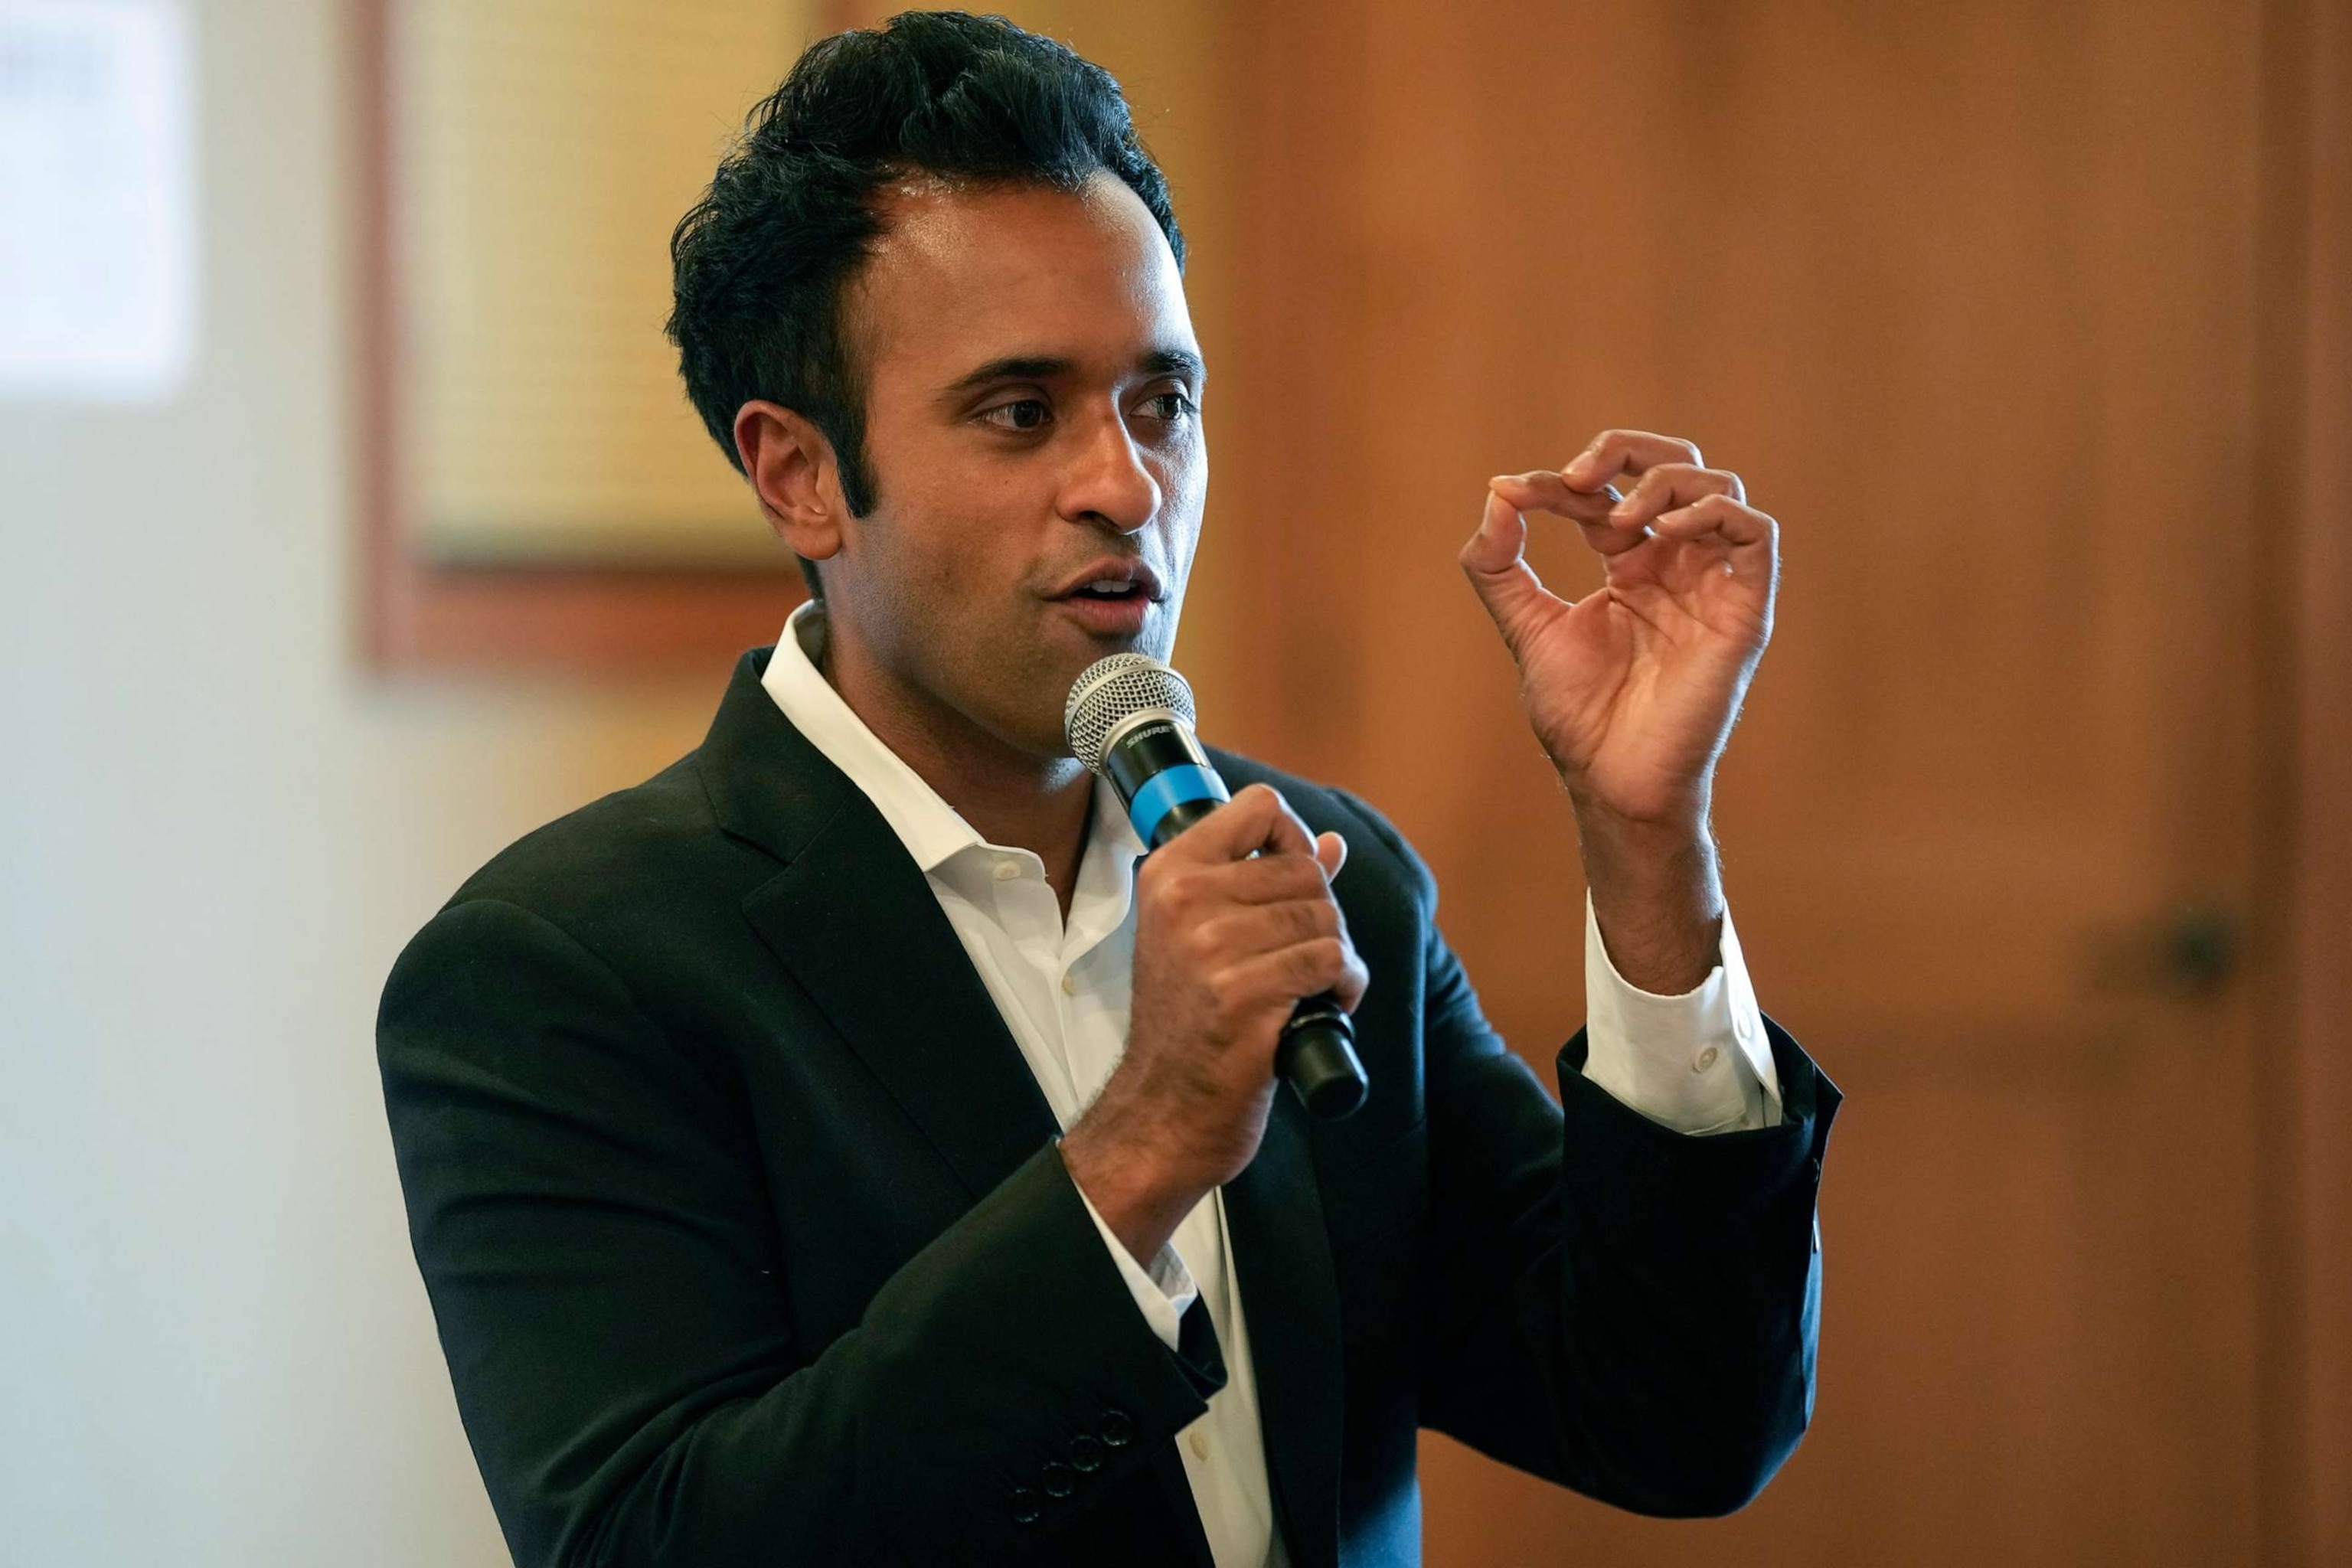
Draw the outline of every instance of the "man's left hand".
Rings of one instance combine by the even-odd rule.
[[[1606,430],[1559,470],[1538,470],[1492,479],[1481,523],[1458,559],[1519,666],[1526,712],[1582,818],[1594,813],[1644,828],[1692,831],[1704,826],[1714,769],[1771,630],[1778,565],[1776,521],[1748,504],[1738,474],[1706,467],[1691,442],[1640,431]],[[1526,559],[1528,510],[1570,518],[1603,562],[1603,585],[1572,603],[1548,592]],[[1633,481],[1621,498],[1612,481]]]

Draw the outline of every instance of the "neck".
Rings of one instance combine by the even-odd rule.
[[[861,650],[829,634],[819,662],[820,672],[863,723],[989,843],[1036,853],[1066,919],[1087,832],[1094,792],[1092,777],[1075,758],[1044,756],[1013,746],[955,710],[898,682]]]

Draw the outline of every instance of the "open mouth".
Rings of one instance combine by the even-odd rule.
[[[1090,636],[1129,638],[1139,636],[1150,620],[1156,597],[1155,585],[1147,573],[1132,578],[1122,576],[1096,578],[1066,590],[1056,601]]]
[[[1151,563],[1135,555],[1109,555],[1076,566],[1062,583],[1053,600],[1091,637],[1132,639],[1152,622],[1162,594],[1162,582]]]
[[[1108,606],[1152,603],[1160,597],[1161,583],[1156,571],[1147,561],[1133,555],[1105,556],[1079,566],[1063,580],[1055,596],[1065,602]]]
[[[1148,598],[1147,591],[1140,583],[1099,583],[1082,586],[1068,595],[1069,598],[1111,603],[1139,602]]]

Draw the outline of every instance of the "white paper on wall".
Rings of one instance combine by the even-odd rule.
[[[149,403],[169,399],[186,381],[193,362],[197,288],[192,61],[186,19],[179,0],[0,0],[0,397]]]

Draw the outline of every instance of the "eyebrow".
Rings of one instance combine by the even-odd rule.
[[[1015,380],[1045,380],[1069,374],[1076,367],[1075,361],[1064,356],[1020,355],[1001,357],[982,363],[942,389],[942,398],[953,397],[999,382]],[[1147,352],[1135,362],[1133,369],[1147,375],[1176,374],[1187,376],[1197,384],[1204,378],[1204,365],[1200,356],[1181,349],[1161,348]]]

